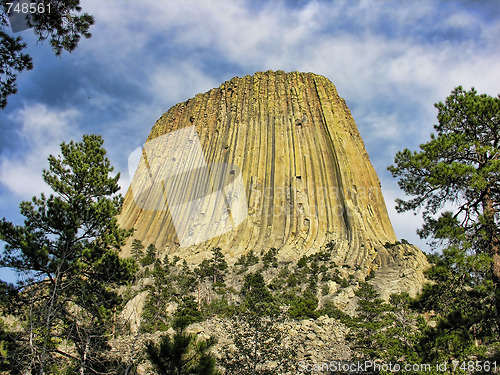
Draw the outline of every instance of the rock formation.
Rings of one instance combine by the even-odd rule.
[[[399,281],[406,276],[411,281],[406,289],[411,290],[415,280],[422,278],[421,269],[426,263],[425,256],[412,245],[384,246],[397,240],[388,216],[379,181],[347,105],[327,78],[311,73],[268,71],[241,78],[236,77],[209,91],[172,107],[155,124],[142,151],[138,153],[140,160],[131,187],[127,193],[119,223],[126,228],[135,228],[134,236],[145,244],[154,243],[162,254],[175,254],[194,264],[210,256],[210,248],[219,247],[230,261],[251,250],[258,254],[273,247],[279,249],[280,259],[296,260],[319,250],[333,240],[335,261],[358,269],[364,276],[373,269],[387,269],[386,276]]]

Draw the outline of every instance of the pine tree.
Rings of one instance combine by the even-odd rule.
[[[170,316],[167,310],[167,306],[171,300],[173,287],[171,278],[169,278],[166,270],[158,259],[154,261],[153,273],[152,271],[153,284],[147,286],[148,294],[147,298],[145,302],[141,316],[141,330],[144,332],[148,332],[152,333],[158,331],[166,331],[170,323]],[[145,259],[149,256],[147,255],[142,259]],[[153,249],[150,244],[149,248]]]
[[[228,269],[228,265],[222,252],[220,248],[212,248],[212,256],[210,259],[206,259],[195,269],[195,273],[202,279],[209,278],[215,286],[217,284],[223,285],[224,281],[224,271]]]
[[[359,288],[355,293],[358,298],[357,316],[350,321],[351,331],[347,338],[351,343],[351,347],[360,358],[364,360],[368,360],[381,359],[386,349],[385,343],[386,339],[386,335],[385,330],[391,325],[392,320],[389,314],[393,309],[390,305],[380,298],[379,294],[371,284],[365,282],[360,284]]]
[[[248,311],[256,315],[261,316],[275,312],[274,298],[268,288],[260,271],[247,274],[241,291],[241,295],[243,299],[242,306]]]
[[[148,246],[146,250],[146,254],[141,258],[140,262],[142,266],[148,266],[154,263],[156,259],[157,255],[157,249],[155,245],[153,244],[148,245]]]
[[[219,371],[216,369],[214,356],[208,351],[217,343],[213,337],[206,340],[201,339],[197,339],[195,335],[189,334],[182,330],[179,330],[171,338],[168,334],[163,336],[157,345],[151,342],[146,344],[146,352],[149,360],[153,365],[158,375],[218,375]]]
[[[140,261],[143,255],[142,251],[144,248],[144,246],[140,240],[136,239],[134,239],[131,246],[131,254],[134,256],[137,261]]]
[[[174,315],[173,327],[181,330],[193,323],[200,322],[203,318],[203,313],[198,309],[198,304],[193,296],[184,296],[181,301]]]
[[[213,272],[213,277],[214,283],[224,283],[224,272],[228,269],[228,265],[222,252],[220,248],[213,248],[212,251],[212,260],[211,260]]]
[[[18,286],[20,308],[18,313],[25,323],[24,336],[20,338],[20,346],[28,342],[29,355],[24,362],[25,370],[35,374],[49,373],[54,366],[62,367],[64,357],[73,371],[81,373],[113,368],[116,364],[104,355],[109,348],[107,343],[112,324],[113,314],[122,302],[114,287],[132,280],[137,268],[132,260],[119,258],[117,251],[130,233],[117,227],[116,215],[120,212],[122,197],[117,195],[119,174],[114,177],[108,176],[113,170],[102,147],[103,141],[99,136],[86,135],[80,143],[62,143],[61,148],[62,157],[49,156],[49,169],[43,172],[44,181],[55,191],[48,198],[44,194],[21,204],[21,213],[25,218],[24,225],[18,226],[3,219],[0,223],[0,239],[6,242],[5,251],[0,260],[0,265],[16,270],[26,281]],[[58,344],[67,339],[73,350],[65,351]]]
[[[426,349],[428,353],[434,353],[434,357],[467,358],[478,343],[495,344],[500,333],[500,218],[498,210],[500,206],[500,98],[477,94],[476,90],[465,91],[458,86],[446,100],[435,105],[438,110],[438,124],[434,126],[437,134],[431,134],[431,141],[421,145],[418,153],[406,149],[396,154],[395,164],[388,168],[394,176],[399,178],[398,185],[412,198],[408,200],[397,200],[397,208],[399,212],[423,209],[424,225],[418,233],[423,238],[429,238],[434,248],[442,250],[441,255],[431,257],[435,264],[427,276],[436,283],[427,287],[421,300],[420,307],[436,311],[442,321],[431,335],[440,335],[440,339],[431,341],[436,345]],[[440,213],[445,204],[448,210]],[[445,344],[454,342],[451,347]]]
[[[241,293],[242,301],[239,312],[226,323],[224,328],[231,338],[234,344],[234,351],[224,351],[221,363],[228,373],[241,375],[260,374],[268,374],[285,373],[294,369],[293,359],[295,355],[294,349],[291,345],[285,346],[284,341],[286,334],[276,326],[286,319],[284,312],[279,309],[260,272],[247,274]]]
[[[424,363],[418,352],[420,340],[423,336],[423,330],[426,325],[421,317],[416,315],[410,306],[412,301],[407,293],[391,295],[389,303],[381,299],[374,286],[367,282],[362,282],[355,293],[358,299],[357,315],[352,318],[342,317],[345,323],[350,327],[350,331],[346,338],[357,359],[362,362],[369,361],[374,363],[408,365]],[[386,373],[378,370],[372,373]]]

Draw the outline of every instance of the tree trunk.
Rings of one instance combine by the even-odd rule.
[[[42,335],[43,343],[39,357],[40,359],[40,366],[41,370],[40,374],[43,375],[46,364],[47,359],[49,355],[49,348],[47,348],[47,341],[52,339],[52,329],[55,312],[57,308],[57,298],[59,293],[61,278],[62,280],[60,265],[59,265],[56,272],[54,279],[53,285],[53,289],[50,293],[50,297],[48,303],[46,314],[44,318],[45,320],[45,331]]]
[[[484,215],[486,222],[486,229],[489,237],[488,240],[488,252],[492,259],[491,271],[492,273],[492,279],[494,283],[495,293],[495,299],[496,317],[497,327],[500,331],[500,242],[499,235],[495,220],[496,211],[490,193],[489,187],[484,197],[483,202]]]
[[[84,375],[85,371],[87,356],[89,349],[89,339],[88,336],[85,345],[85,347],[83,355],[82,360],[80,367],[79,372],[80,375]]]
[[[497,282],[500,281],[500,242],[498,230],[495,221],[495,217],[496,211],[494,207],[493,202],[490,195],[490,191],[489,189],[483,200],[484,214],[486,221],[486,226],[487,232],[489,236],[489,245],[488,254],[492,257],[493,261],[492,266],[492,272],[495,283],[498,285]]]

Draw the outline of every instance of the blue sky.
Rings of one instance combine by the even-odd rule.
[[[414,233],[422,221],[411,213],[400,215],[394,211],[394,198],[404,196],[387,170],[397,151],[406,147],[413,149],[430,138],[436,114],[433,104],[446,98],[454,87],[462,85],[467,89],[473,86],[480,92],[495,96],[500,93],[500,7],[497,1],[285,1],[186,0],[172,1],[142,0],[82,0],[82,9],[96,17],[91,39],[82,41],[76,51],[58,58],[51,52],[49,43],[37,44],[30,29],[19,33],[29,45],[28,52],[34,57],[34,70],[22,73],[18,80],[18,94],[10,97],[8,107],[0,113],[0,214],[17,223],[23,222],[17,208],[21,201],[48,190],[41,178],[41,170],[47,167],[47,155],[58,154],[61,141],[80,140],[83,134],[96,133],[102,135],[112,163],[122,174],[121,186],[128,187],[127,159],[129,154],[144,142],[155,121],[174,104],[217,86],[230,78],[267,70],[304,71],[324,75],[332,81],[349,106],[360,131],[371,160],[381,180],[383,192],[397,235],[427,249]]]

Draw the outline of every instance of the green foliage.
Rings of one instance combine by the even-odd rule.
[[[166,308],[171,297],[170,292],[167,288],[162,288],[160,289],[151,289],[145,302],[141,316],[141,331],[147,333],[153,333],[157,331],[165,331],[168,329],[170,322],[170,317],[166,310]]]
[[[269,289],[273,291],[273,292],[280,291],[284,288],[287,283],[286,279],[285,279],[282,277],[278,276],[271,280],[269,284]]]
[[[388,168],[395,177],[399,177],[398,185],[413,198],[407,201],[397,199],[397,208],[399,212],[423,208],[424,228],[418,233],[423,237],[431,237],[436,245],[440,243],[468,248],[477,254],[486,252],[493,257],[498,256],[498,230],[499,219],[497,209],[500,199],[500,191],[498,187],[500,180],[500,147],[499,143],[500,127],[498,120],[500,113],[500,98],[495,98],[485,95],[477,95],[476,90],[465,91],[458,86],[444,102],[436,104],[439,124],[434,126],[437,135],[432,134],[430,142],[420,145],[421,152],[412,152],[407,149],[396,154],[395,164]],[[452,203],[456,208],[455,212],[444,212],[436,219],[433,215],[437,214],[446,202]]]
[[[311,294],[316,294],[318,285],[318,281],[319,279],[317,273],[312,273],[309,278],[308,282],[307,289]]]
[[[233,315],[225,328],[233,342],[235,347],[235,351],[225,351],[222,355],[222,364],[228,373],[241,374],[274,374],[279,372],[293,369],[292,360],[296,354],[291,347],[282,347],[282,343],[285,333],[276,327],[276,323],[284,321],[284,317],[279,308],[275,299],[266,285],[262,273],[258,272],[247,274],[241,292],[242,303],[237,313]]]
[[[321,251],[313,255],[316,259],[318,261],[325,262],[330,261],[331,257],[331,253],[326,250],[325,251]],[[327,244],[327,248],[328,250],[328,246]]]
[[[389,300],[391,306],[391,310],[388,314],[391,323],[385,332],[386,338],[386,349],[387,347],[386,358],[392,360],[403,359],[408,363],[423,363],[420,353],[416,349],[418,344],[422,338],[422,330],[426,325],[422,318],[416,315],[411,308],[412,300],[408,293],[392,294]]]
[[[199,276],[202,279],[210,277],[213,278],[213,270],[211,266],[211,262],[207,259],[204,259],[198,266],[195,270],[195,274]]]
[[[131,253],[137,261],[140,261],[143,255],[142,251],[144,247],[144,246],[140,240],[136,239],[134,239],[131,246]]]
[[[0,372],[5,372],[10,371],[10,373],[21,373],[22,369],[16,359],[16,352],[19,352],[20,347],[16,349],[17,344],[16,336],[13,332],[9,332],[9,330],[0,318]],[[23,344],[23,349],[26,350],[25,346]]]
[[[427,286],[418,304],[420,309],[434,310],[438,315],[439,324],[435,329],[428,327],[425,331],[427,336],[423,351],[430,359],[465,359],[473,355],[480,356],[485,347],[495,344],[500,333],[500,245],[498,208],[500,204],[500,98],[477,94],[476,90],[465,91],[459,86],[442,102],[436,104],[438,124],[434,126],[437,134],[431,134],[430,142],[420,145],[420,152],[412,152],[406,149],[396,154],[395,164],[388,168],[395,177],[399,178],[398,184],[411,198],[407,200],[397,200],[397,211],[423,210],[424,226],[418,232],[421,237],[429,238],[433,246],[442,248],[442,253],[433,257],[434,265],[427,275],[435,284]],[[449,211],[439,212],[445,204]],[[475,349],[477,341],[483,344]]]
[[[179,295],[186,295],[192,292],[196,289],[197,284],[196,277],[193,272],[192,272],[184,261],[183,267],[176,274],[174,281],[177,287]]]
[[[307,258],[308,257],[305,256],[301,257],[297,263],[297,268],[302,268],[307,267]]]
[[[195,335],[186,333],[183,331],[179,331],[174,334],[172,338],[168,335],[164,335],[158,345],[151,342],[146,343],[146,353],[149,360],[155,368],[157,374],[162,375],[216,375],[220,373],[215,366],[215,358],[208,352],[216,342],[213,337],[207,340],[197,339]]]
[[[48,371],[57,363],[55,351],[63,338],[76,346],[72,362],[81,369],[91,371],[100,367],[103,362],[102,353],[108,348],[107,339],[112,328],[112,313],[121,306],[121,299],[115,291],[117,286],[133,281],[137,268],[134,261],[121,259],[116,251],[125,241],[130,232],[119,229],[115,219],[121,208],[122,198],[117,194],[119,174],[114,177],[108,176],[113,170],[102,147],[103,139],[94,135],[86,135],[81,143],[62,143],[61,148],[62,157],[49,156],[49,170],[43,170],[43,179],[55,192],[48,197],[42,194],[40,198],[34,197],[31,202],[21,202],[21,213],[25,218],[24,226],[17,226],[3,219],[0,223],[0,239],[6,242],[5,251],[0,260],[2,266],[12,268],[22,275],[29,285],[21,284],[19,319],[26,323],[26,329],[19,339],[32,342],[30,368]],[[78,360],[85,357],[85,361]]]
[[[396,247],[401,244],[399,241],[397,241],[393,243],[387,242],[385,243],[384,246],[386,249],[391,249],[395,247]]]
[[[243,266],[244,271],[245,270],[259,262],[259,256],[255,255],[253,250],[251,250],[245,255],[241,255],[238,259],[235,265],[239,265]]]
[[[288,311],[290,318],[310,318],[315,319],[320,316],[319,311],[316,311],[318,304],[318,300],[315,295],[308,290],[306,290],[302,296],[298,295],[288,295],[290,303],[290,307]]]
[[[407,245],[412,245],[405,239],[401,239],[401,241],[397,241],[393,243],[387,242],[384,245],[385,248],[387,249],[391,249],[396,247],[402,244]]]
[[[153,271],[152,273],[154,286],[157,288],[161,288],[168,284],[170,280],[169,279],[167,269],[158,259],[156,259],[153,264]]]
[[[343,288],[347,288],[350,285],[348,280],[344,278],[341,277],[340,272],[338,269],[335,269],[330,277],[330,278],[338,284]]]
[[[368,281],[374,278],[375,276],[375,270],[373,269],[371,269],[368,275],[365,277],[365,281]]]
[[[351,348],[363,359],[381,359],[384,355],[386,348],[385,344],[386,336],[384,331],[391,323],[389,312],[393,310],[391,306],[378,297],[379,295],[371,284],[365,282],[360,284],[359,288],[355,293],[358,298],[357,316],[351,320],[351,331],[348,338],[351,342]]]
[[[423,337],[420,343],[420,351],[424,360],[432,363],[436,363],[453,360],[462,361],[466,361],[472,358],[480,358],[480,360],[485,360],[484,349],[477,347],[472,333],[470,329],[470,323],[466,316],[465,316],[458,311],[454,311],[443,319],[440,319],[436,327],[426,327]]]
[[[331,257],[331,253],[327,252],[329,244],[327,246],[327,250],[318,252],[309,256],[302,256],[297,263],[294,277],[290,280],[292,285],[296,280],[308,280],[308,288],[312,293],[316,293],[320,276],[325,281],[331,278],[327,273],[329,268],[325,263],[329,261]]]
[[[209,304],[205,304],[202,309],[203,314],[205,318],[209,318],[215,315],[222,317],[230,317],[236,314],[240,310],[237,305],[231,304],[229,302],[225,297],[217,298],[212,300]]]
[[[324,305],[319,311],[319,316],[326,315],[327,315],[331,318],[332,318],[336,319],[345,324],[349,324],[351,320],[351,317],[347,314],[343,312],[337,307],[334,305],[332,301],[326,301]]]
[[[325,245],[324,248],[324,253],[328,254],[329,258],[331,255],[331,254],[335,252],[336,245],[335,241],[331,241]]]
[[[294,287],[298,285],[299,285],[299,280],[295,273],[290,273],[287,278],[287,283],[289,287]]]
[[[140,264],[144,267],[148,266],[154,263],[157,257],[157,249],[155,245],[151,244],[147,247],[145,256],[140,259]]]
[[[424,363],[417,349],[422,336],[422,328],[425,324],[417,318],[410,308],[411,300],[407,293],[390,296],[390,303],[384,302],[371,284],[365,282],[360,284],[359,289],[355,292],[358,298],[357,317],[351,318],[340,314],[340,319],[346,323],[351,329],[347,337],[354,352],[354,356],[361,360],[377,360],[383,363],[400,363],[413,364]]]
[[[321,292],[322,296],[325,296],[329,294],[329,290],[330,290],[329,286],[327,284],[323,284],[322,287]]]
[[[439,124],[434,126],[438,136],[432,134],[429,142],[420,146],[421,152],[412,152],[407,149],[396,154],[394,165],[388,168],[395,177],[400,177],[399,185],[406,193],[415,197],[408,201],[398,200],[398,211],[405,211],[424,207],[424,214],[435,214],[445,201],[462,202],[459,209],[472,220],[474,213],[470,208],[481,205],[481,194],[498,183],[498,175],[499,161],[495,159],[497,154],[498,118],[500,107],[500,99],[478,94],[474,89],[467,92],[458,86],[444,102],[436,104]]]
[[[424,311],[433,311],[439,314],[438,324],[435,328],[427,327],[422,343],[422,354],[427,361],[439,361],[451,357],[457,360],[465,360],[472,356],[481,357],[486,345],[494,344],[497,340],[496,329],[496,306],[494,284],[489,276],[490,270],[490,264],[487,260],[481,261],[482,256],[471,256],[456,247],[452,246],[443,250],[442,254],[430,258],[435,262],[432,267],[427,273],[427,277],[436,282],[425,286],[414,307]],[[477,347],[478,341],[484,345]]]
[[[265,315],[272,314],[276,308],[274,299],[266,284],[260,271],[247,274],[241,292],[243,306],[247,310],[257,315]]]
[[[143,309],[141,317],[141,329],[143,332],[152,333],[158,331],[163,331],[167,330],[171,319],[167,311],[167,306],[172,299],[172,284],[165,269],[159,261],[155,259],[153,270],[153,285],[148,286],[149,291]]]
[[[51,12],[36,13],[31,16],[30,23],[33,27],[33,31],[40,43],[49,38],[50,43],[56,55],[60,56],[64,49],[70,53],[76,48],[81,37],[90,38],[89,28],[94,22],[94,18],[88,14],[78,15],[74,12],[82,12],[78,0],[71,0],[55,1],[44,1],[45,5],[50,2]],[[7,18],[8,2],[4,1],[1,4],[0,31],[0,108],[5,108],[8,96],[17,92],[16,83],[17,75],[25,69],[29,70],[33,68],[32,57],[22,52],[27,47],[20,37],[12,38],[4,31],[8,24]]]
[[[199,309],[198,304],[193,296],[184,296],[174,315],[173,327],[181,329],[181,330],[185,328],[189,325],[193,323],[199,322],[203,320],[203,314]]]
[[[277,324],[283,322],[285,318],[282,314],[275,314],[271,316],[258,316],[252,313],[241,312],[230,319],[224,326],[225,331],[234,343],[234,350],[226,350],[222,352],[221,364],[226,370],[226,374],[252,375],[251,374],[271,375],[283,373],[292,373],[295,366],[296,351],[294,347],[290,345],[283,345],[284,338],[286,337],[286,332],[278,328]]]
[[[271,265],[274,269],[278,267],[278,261],[276,257],[278,250],[275,248],[271,248],[270,250],[265,253],[264,254],[262,258],[263,263],[264,265],[264,269],[268,269]]]
[[[32,58],[28,55],[21,52],[26,48],[26,43],[23,43],[21,37],[13,38],[2,30],[0,30],[0,72],[1,76],[0,81],[0,108],[5,108],[7,104],[7,96],[17,93],[16,80],[18,74],[25,70],[29,70],[33,69]]]
[[[195,273],[202,279],[206,278],[210,278],[213,284],[219,283],[223,285],[224,281],[224,272],[227,270],[228,266],[224,256],[222,253],[220,248],[212,248],[212,257],[208,260],[206,259],[195,269]]]
[[[169,262],[167,256],[162,264],[157,258],[153,264],[151,275],[153,280],[153,284],[147,286],[148,293],[142,313],[141,328],[141,332],[151,333],[158,331],[164,331],[168,329],[171,323],[175,326],[181,328],[196,321],[200,321],[202,312],[198,311],[198,306],[191,294],[197,289],[197,280],[195,276],[188,266],[185,260],[180,264],[180,257],[174,262]],[[167,311],[168,305],[173,302],[180,302],[177,311],[172,318]],[[179,301],[179,296],[183,296],[181,300]]]
[[[224,283],[224,272],[227,270],[228,266],[224,256],[222,253],[220,248],[213,248],[212,251],[212,255],[211,264],[213,275],[214,282],[219,282]]]

